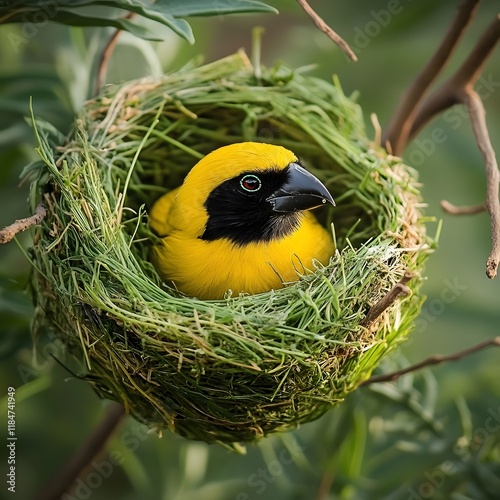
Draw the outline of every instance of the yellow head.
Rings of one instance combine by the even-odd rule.
[[[296,155],[284,147],[261,143],[245,142],[222,147],[210,153],[197,163],[189,173],[178,191],[172,209],[170,220],[175,220],[175,228],[188,233],[193,237],[207,240],[226,238],[240,244],[261,239],[267,239],[291,231],[297,224],[300,211],[316,207],[328,202],[334,203],[332,197],[320,181],[303,169],[298,163]]]

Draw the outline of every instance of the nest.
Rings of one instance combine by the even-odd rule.
[[[169,429],[191,439],[223,443],[252,441],[318,418],[368,378],[381,359],[406,337],[423,300],[418,293],[421,269],[429,248],[420,211],[421,203],[415,172],[366,140],[360,107],[343,93],[338,82],[328,83],[282,66],[256,71],[242,52],[207,65],[188,67],[158,80],[145,79],[108,87],[82,109],[70,138],[62,141],[48,124],[35,121],[43,161],[32,167],[31,208],[44,201],[49,215],[37,230],[31,254],[34,263],[32,280],[37,314],[35,325],[49,325],[79,365],[78,375],[89,382],[101,397],[119,401],[133,416],[158,430]],[[161,194],[178,185],[193,165],[208,152],[226,144],[251,140],[283,145],[293,151],[330,190],[338,204],[332,213],[338,250],[330,264],[280,290],[213,301],[185,298],[163,283],[148,260],[148,251],[155,238],[147,226],[147,210]],[[368,327],[363,321],[371,307],[393,288],[407,270],[419,273],[411,283],[412,295],[393,304]]]

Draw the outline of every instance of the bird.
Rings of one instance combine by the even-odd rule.
[[[206,300],[219,300],[232,295],[261,293],[280,288],[299,279],[300,275],[315,272],[314,260],[326,266],[335,250],[332,234],[323,227],[309,210],[328,204],[335,206],[334,198],[319,179],[305,169],[294,153],[281,146],[258,142],[242,142],[223,146],[207,154],[189,171],[182,184],[159,198],[149,210],[149,225],[159,238],[152,246],[150,259],[164,283],[172,285],[186,296]]]

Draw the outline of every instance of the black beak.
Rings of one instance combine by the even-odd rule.
[[[288,167],[288,178],[284,185],[270,196],[267,200],[272,206],[273,211],[283,213],[287,213],[313,209],[322,206],[328,202],[335,206],[335,202],[326,187],[314,176],[299,165],[295,163],[291,163]]]

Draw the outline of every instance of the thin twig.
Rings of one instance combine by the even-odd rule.
[[[495,277],[500,263],[500,210],[499,191],[500,175],[494,149],[491,143],[486,122],[486,115],[484,106],[478,94],[471,88],[467,88],[464,101],[469,113],[474,134],[479,148],[484,159],[486,172],[487,182],[486,207],[490,216],[491,232],[491,250],[486,265],[486,274],[491,279]]]
[[[88,466],[92,460],[101,450],[106,442],[121,422],[125,414],[124,407],[116,402],[111,402],[103,419],[90,435],[81,447],[58,473],[53,477],[49,481],[36,497],[35,500],[59,500],[66,492],[70,490],[81,473]]]
[[[451,203],[446,200],[442,200],[440,204],[442,209],[446,212],[453,215],[474,215],[486,211],[486,205],[487,204],[483,203],[479,205],[469,206],[463,206],[459,207]]]
[[[371,307],[364,319],[359,323],[363,326],[367,328],[389,307],[401,296],[407,296],[411,294],[411,290],[406,285],[410,280],[416,276],[416,274],[411,272],[406,272],[397,284],[378,301],[375,305]]]
[[[94,94],[97,95],[105,83],[109,62],[121,34],[123,30],[116,29],[109,39],[103,51],[99,62],[95,85]],[[130,12],[123,18],[129,20],[135,16],[135,12]]]
[[[445,66],[459,42],[467,26],[474,16],[480,0],[465,0],[459,7],[456,15],[444,39],[428,63],[418,75],[402,98],[399,105],[390,121],[386,132],[383,137],[383,144],[391,154],[400,155],[404,151],[409,139],[417,109],[425,94],[432,83]]]
[[[500,337],[496,337],[481,342],[461,351],[448,355],[433,355],[419,362],[397,371],[377,376],[374,376],[363,382],[360,386],[366,386],[374,383],[387,382],[391,382],[396,380],[406,374],[427,367],[436,365],[447,362],[457,361],[469,355],[489,347],[500,347]]]
[[[42,220],[46,217],[46,207],[42,204],[38,204],[33,215],[29,217],[17,220],[13,223],[1,230],[0,231],[0,244],[6,243],[10,241],[20,232],[24,231],[29,228],[35,225],[40,224]]]
[[[296,0],[303,9],[310,17],[313,21],[317,28],[326,34],[351,60],[355,62],[358,60],[357,57],[348,44],[343,38],[339,35],[316,13],[306,0]]]

